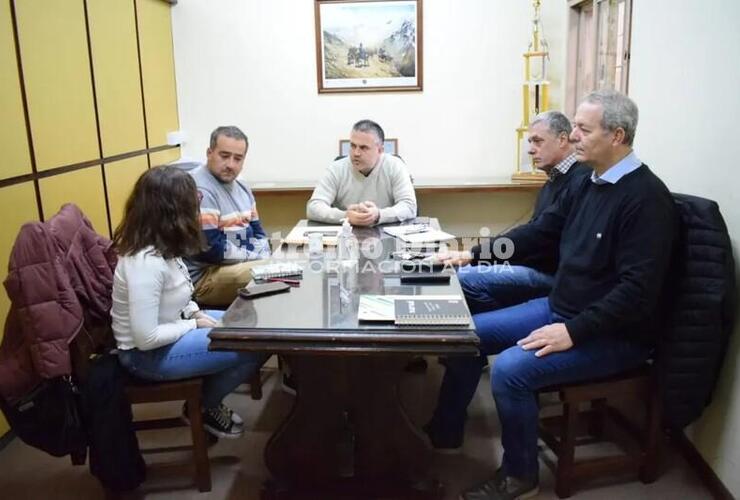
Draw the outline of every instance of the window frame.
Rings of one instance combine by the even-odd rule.
[[[590,91],[605,88],[613,88],[627,94],[629,90],[629,71],[631,52],[631,33],[633,0],[566,0],[569,8],[568,21],[565,112],[573,117],[578,102]]]

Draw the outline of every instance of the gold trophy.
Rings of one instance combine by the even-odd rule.
[[[524,83],[522,84],[523,114],[521,125],[516,129],[517,143],[517,150],[515,162],[516,171],[511,178],[516,181],[531,181],[542,182],[547,179],[546,173],[536,170],[529,158],[529,170],[522,171],[522,146],[526,148],[525,139],[531,119],[540,113],[549,110],[549,82],[547,78],[547,65],[549,58],[549,48],[546,40],[542,37],[541,32],[540,12],[541,0],[533,0],[534,16],[532,21],[533,27],[532,39],[527,50],[523,55],[525,72]]]

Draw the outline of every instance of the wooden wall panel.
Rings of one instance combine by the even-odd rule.
[[[107,190],[112,227],[115,231],[116,226],[120,223],[124,210],[125,203],[136,181],[143,172],[148,168],[146,156],[141,156],[105,165]]]
[[[93,98],[83,0],[15,0],[16,13],[22,62],[37,169],[42,170],[91,160],[99,157],[99,152]]]
[[[0,179],[12,177],[31,173],[31,167],[24,113],[22,103],[21,90],[13,32],[10,4],[8,0],[0,2],[0,149],[4,158],[0,166]]]
[[[161,0],[136,0],[141,61],[148,140],[149,148],[166,145],[166,133],[179,129],[177,105],[173,44],[171,27],[170,6]]]
[[[20,228],[24,223],[38,219],[39,215],[36,207],[34,186],[31,182],[0,188],[0,214],[2,214],[3,229],[0,233],[0,273],[0,282],[4,281],[7,276],[7,265],[10,253]],[[4,287],[0,287],[0,318],[3,324],[8,312],[10,304]],[[0,436],[8,431],[8,425],[0,412]],[[0,328],[0,341],[3,334],[2,328]]]
[[[109,236],[102,177],[100,167],[96,166],[39,180],[43,209],[47,220],[57,213],[61,206],[68,202],[75,203],[90,220],[98,234]]]
[[[134,4],[131,0],[87,0],[96,96],[103,154],[106,157],[146,148],[144,121],[138,58]]]
[[[172,149],[157,152],[149,154],[150,162],[150,166],[156,166],[166,164],[174,161],[180,158],[180,147]]]

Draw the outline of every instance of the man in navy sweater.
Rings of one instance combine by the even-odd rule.
[[[557,252],[553,252],[550,260],[538,263],[538,268],[518,265],[478,265],[460,267],[458,277],[468,305],[472,313],[494,310],[521,303],[531,299],[545,296],[550,292],[557,263]],[[531,123],[528,131],[529,153],[532,157],[533,165],[548,174],[548,179],[538,195],[531,220],[535,219],[547,208],[556,202],[572,185],[580,183],[591,172],[590,168],[577,162],[573,147],[570,143],[569,136],[572,130],[570,120],[560,111],[547,111],[535,117]]]
[[[632,149],[638,114],[637,107],[628,97],[613,91],[598,91],[588,95],[578,108],[571,136],[578,160],[593,168],[592,174],[532,221],[505,234],[514,245],[514,262],[533,266],[559,251],[559,262],[549,296],[498,310],[473,315],[482,355],[497,354],[491,373],[491,386],[501,424],[503,461],[492,478],[464,493],[461,498],[469,500],[526,498],[538,492],[538,408],[535,391],[544,386],[606,376],[638,366],[648,358],[655,340],[660,298],[677,234],[677,221],[672,198],[666,186],[638,159]],[[427,427],[433,439],[448,445],[462,443],[466,409],[479,382],[480,366],[462,357],[449,359],[435,414]],[[453,253],[444,258],[450,262],[465,263],[490,258],[494,241],[465,253]]]

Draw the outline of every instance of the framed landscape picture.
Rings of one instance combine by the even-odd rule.
[[[319,93],[371,91],[422,91],[422,0],[315,0],[316,46],[318,89]]]

